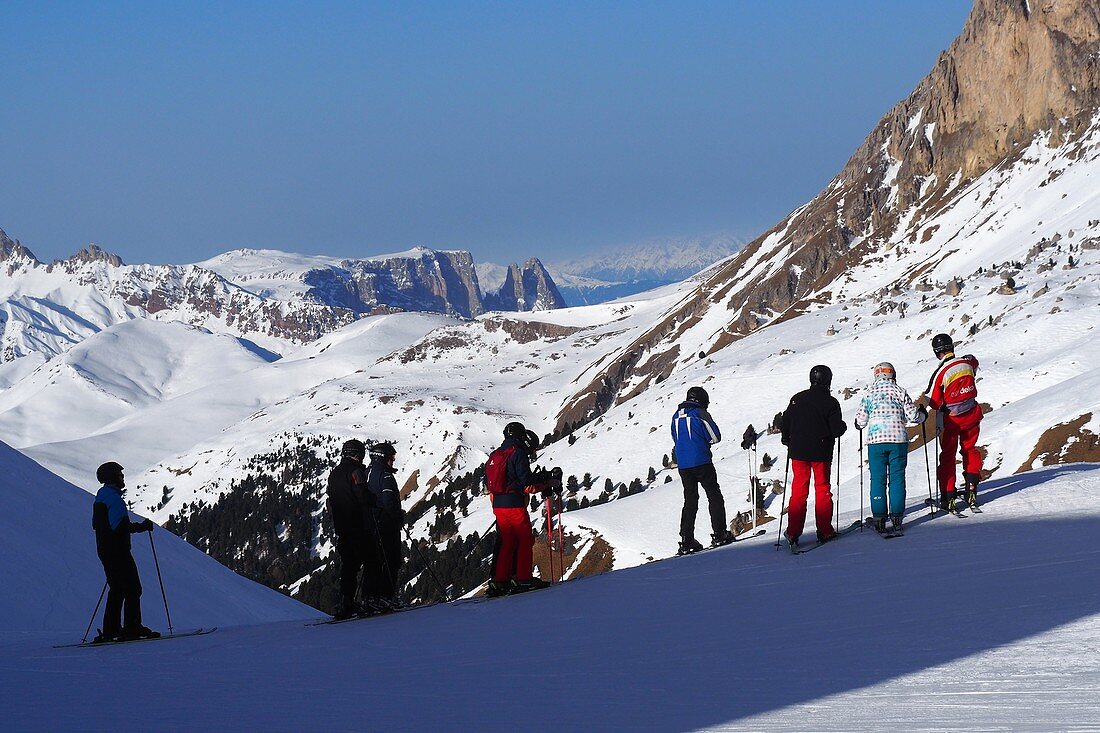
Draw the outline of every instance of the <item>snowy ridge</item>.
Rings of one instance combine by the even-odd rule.
[[[58,478],[5,444],[0,443],[0,498],[6,508],[0,521],[0,556],[4,557],[7,590],[0,598],[0,620],[7,635],[30,632],[52,632],[53,639],[79,641],[103,584],[103,571],[96,554],[94,534],[91,528],[92,495]],[[176,627],[249,624],[307,618],[315,614],[308,607],[235,574],[170,533],[157,529],[154,537]],[[133,549],[145,590],[142,606],[146,626],[167,629],[147,535],[133,535]]]

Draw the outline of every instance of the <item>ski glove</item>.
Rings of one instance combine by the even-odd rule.
[[[131,533],[136,533],[152,531],[155,525],[148,517],[141,522],[131,525]]]
[[[927,419],[929,413],[926,407],[920,406],[917,411],[917,424],[923,424]]]

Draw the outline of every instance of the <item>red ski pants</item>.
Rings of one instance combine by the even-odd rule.
[[[949,495],[955,493],[956,471],[956,454],[961,452],[964,473],[980,473],[982,466],[982,460],[976,445],[979,436],[982,413],[980,407],[976,407],[969,412],[958,416],[943,413],[943,427],[940,439],[940,451],[937,476],[941,493]]]
[[[531,581],[533,566],[532,551],[534,540],[530,518],[526,508],[493,508],[497,522],[499,541],[494,566],[494,579],[500,582],[506,582],[514,577],[519,581]]]
[[[786,533],[789,538],[799,539],[803,531],[806,517],[811,471],[815,490],[815,508],[816,528],[819,533],[827,536],[833,534],[832,521],[833,504],[829,477],[831,461],[813,461],[791,460],[793,476],[788,514],[788,528]]]

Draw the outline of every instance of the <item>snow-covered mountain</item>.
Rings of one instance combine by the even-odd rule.
[[[733,254],[744,245],[744,240],[734,235],[717,235],[708,237],[669,238],[633,243],[629,246],[557,263],[555,267],[563,271],[607,282],[625,283],[635,281],[663,282],[667,283],[683,280]]]
[[[483,296],[472,256],[466,251],[437,251],[419,247],[405,252],[355,259],[299,255],[271,250],[235,250],[194,265],[125,265],[120,258],[92,245],[67,260],[45,264],[0,229],[0,267],[6,276],[0,284],[0,364],[35,354],[49,359],[102,329],[136,318],[183,322],[250,341],[275,355],[285,354],[363,316],[399,310],[439,313],[469,318],[489,310],[544,310],[565,305],[550,276],[536,258],[509,274],[509,282]]]
[[[601,303],[686,279],[735,253],[745,243],[741,238],[729,235],[706,237],[657,239],[555,264],[548,267],[567,303],[572,306]]]
[[[1100,300],[1100,160],[1100,76],[1095,55],[1097,4],[1053,4],[1033,12],[1017,3],[979,0],[964,32],[914,93],[887,114],[824,192],[742,250],[691,279],[611,303],[533,313],[483,314],[471,320],[404,314],[367,317],[333,332],[288,357],[134,410],[82,437],[39,431],[16,446],[66,476],[75,476],[106,453],[122,455],[136,473],[134,501],[227,562],[237,562],[279,588],[301,589],[331,570],[318,488],[335,445],[348,436],[393,440],[414,536],[432,540],[423,549],[460,575],[462,554],[493,519],[476,491],[477,471],[510,419],[520,419],[548,439],[541,460],[573,477],[567,516],[573,572],[633,566],[674,552],[681,490],[669,462],[668,419],[690,385],[703,384],[712,393],[712,412],[728,435],[769,424],[817,363],[829,364],[848,419],[875,363],[888,359],[898,367],[899,381],[916,396],[934,367],[929,337],[947,330],[981,361],[979,396],[986,413],[980,442],[993,479],[1047,464],[1100,459],[1100,353],[1095,331]],[[715,457],[730,515],[749,510],[747,456],[727,439]],[[255,517],[264,496],[276,498],[279,510],[316,518],[278,550],[296,559],[291,572],[271,558],[272,517]],[[842,513],[859,508],[857,437],[841,443]],[[43,373],[14,367],[0,374],[12,394],[42,389]],[[295,278],[257,269],[258,291]],[[909,477],[912,492],[924,491],[923,461],[912,460]],[[759,446],[771,459],[785,455],[776,436],[765,436]],[[321,263],[275,263],[278,273],[320,268]],[[782,460],[761,475],[766,480],[782,478]],[[233,522],[266,530],[228,532]],[[30,398],[4,395],[15,406]]]
[[[0,625],[6,634],[49,631],[57,638],[60,631],[69,634],[69,641],[79,641],[104,582],[103,570],[98,559],[91,524],[92,497],[0,442],[0,500],[6,508],[0,517],[0,556],[4,557],[5,591],[0,597]],[[290,598],[238,576],[172,534],[156,528],[156,548],[175,628],[217,625],[237,625],[308,618],[316,613]],[[163,630],[167,626],[149,539],[143,534],[134,536],[134,553],[146,590],[142,601],[145,624]],[[93,492],[94,472],[82,485]]]

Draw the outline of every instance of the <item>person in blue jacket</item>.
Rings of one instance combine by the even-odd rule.
[[[670,425],[676,462],[684,489],[684,505],[681,516],[679,555],[703,550],[703,546],[694,537],[700,485],[705,492],[708,500],[712,529],[712,546],[727,544],[735,539],[726,524],[724,499],[719,486],[710,447],[721,440],[720,430],[707,411],[710,397],[704,388],[697,386],[688,389],[685,401],[679,405]]]
[[[92,524],[96,537],[97,554],[104,568],[108,589],[102,628],[92,643],[160,637],[160,634],[142,625],[140,602],[142,589],[136,565],[131,550],[131,534],[153,530],[154,524],[148,519],[132,523],[123,498],[125,484],[123,467],[116,462],[107,462],[97,469],[97,480],[102,483],[93,503]],[[125,624],[121,619],[125,609]]]

